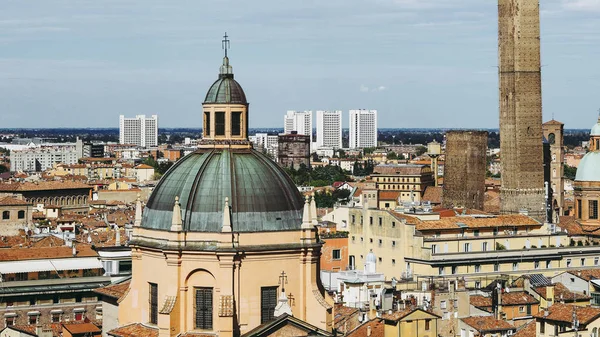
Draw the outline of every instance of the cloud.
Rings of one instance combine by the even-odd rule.
[[[600,11],[600,0],[562,0],[562,7],[568,10],[581,11]]]
[[[388,88],[382,85],[375,87],[369,88],[371,87],[365,86],[364,84],[362,85],[361,85],[359,90],[362,92],[373,92],[384,91]]]

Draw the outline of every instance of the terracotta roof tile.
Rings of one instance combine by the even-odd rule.
[[[518,330],[512,337],[536,337],[536,322],[537,321],[533,320],[532,321],[525,325],[526,326],[521,326]]]
[[[428,165],[404,164],[382,164],[374,167],[373,175],[420,175],[423,170]]]
[[[27,202],[24,200],[19,199],[12,197],[6,196],[8,197],[0,198],[0,206],[21,206],[32,205],[32,204]]]
[[[519,292],[507,292],[503,293],[501,297],[502,301],[502,305],[506,305],[510,306],[532,304],[537,304],[540,302],[532,296],[526,292],[521,291]]]
[[[379,191],[379,199],[382,200],[392,200],[397,201],[400,194],[400,191]]]
[[[586,325],[593,321],[600,316],[600,308],[576,306],[569,304],[556,303],[546,310],[542,310],[534,317],[549,320],[562,322],[571,323],[573,319],[573,313],[575,307],[577,316],[580,323]],[[545,311],[548,311],[547,317]]]
[[[0,250],[0,261],[12,261],[31,260],[49,258],[68,258],[72,257],[72,247],[62,246],[60,247],[25,248],[13,248]],[[90,246],[81,244],[76,246],[77,253],[76,257],[94,257],[98,256],[97,252],[93,251]]]
[[[0,184],[0,191],[4,192],[7,191],[36,191],[53,190],[76,189],[83,189],[92,188],[91,186],[80,182],[68,181],[41,181],[34,183],[30,182],[20,183],[8,183]]]
[[[514,326],[503,320],[498,320],[491,316],[484,316],[480,317],[467,317],[461,319],[464,323],[474,328],[481,333],[497,331],[516,330]]]
[[[371,332],[370,337],[384,337],[385,333],[385,325],[382,319],[375,319],[374,320],[368,321],[361,325],[351,332],[346,335],[348,337],[362,337],[369,336],[367,332],[370,328]]]
[[[485,308],[490,307],[492,306],[492,302],[491,297],[487,297],[479,295],[474,295],[470,296],[470,304],[476,307],[481,308]]]
[[[114,329],[107,332],[108,335],[118,337],[158,337],[158,329],[146,326],[139,323],[134,323]]]
[[[561,283],[555,283],[554,286],[554,301],[564,300],[565,301],[570,302],[578,300],[582,301],[589,300],[591,297],[580,292],[574,292],[570,290],[565,286]],[[536,293],[538,293],[542,298],[547,299],[547,288],[544,286],[534,288]]]
[[[63,323],[63,329],[67,330],[68,331],[72,334],[94,333],[101,332],[101,330],[95,325],[91,323],[87,323],[71,324]]]
[[[129,288],[130,284],[130,280],[128,280],[128,281],[116,284],[112,284],[104,287],[95,289],[94,292],[113,298],[118,300],[126,294]]]
[[[442,200],[442,187],[438,186],[427,186],[424,193],[422,198],[421,199],[425,201],[429,201],[434,204],[441,204]]]
[[[600,269],[587,269],[583,270],[571,270],[567,272],[571,274],[579,277],[587,281],[590,281],[596,279],[600,279]]]
[[[458,223],[464,224],[469,228],[478,228],[507,227],[511,228],[517,226],[531,226],[540,225],[540,223],[534,219],[528,216],[516,214],[510,215],[484,216],[483,217],[463,216],[447,217],[432,221],[424,221],[417,224],[417,230],[421,231],[425,230],[448,229],[460,229]]]

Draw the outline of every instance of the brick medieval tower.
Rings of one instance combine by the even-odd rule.
[[[545,217],[544,184],[542,138],[542,109],[541,86],[540,48],[539,5],[538,0],[498,0],[499,30],[499,73],[500,141],[502,172],[501,201],[501,213],[506,214],[523,212],[542,221]]]

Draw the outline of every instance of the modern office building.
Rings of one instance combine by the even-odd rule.
[[[144,115],[138,115],[134,118],[127,118],[123,115],[120,115],[119,128],[119,140],[120,144],[132,144],[143,147],[152,147],[158,145],[158,115],[153,115],[148,118]]]
[[[349,147],[353,149],[358,148],[362,148],[377,147],[377,110],[372,110],[360,109],[358,110],[350,110],[349,115],[350,115],[349,136]]]
[[[288,111],[284,118],[284,134],[292,134],[293,131],[300,135],[305,135],[310,136],[310,141],[312,144],[312,134],[313,124],[312,111]]]
[[[321,147],[342,148],[342,111],[337,110],[335,111],[317,111],[317,147]]]

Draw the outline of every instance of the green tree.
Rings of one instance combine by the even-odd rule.
[[[389,152],[387,155],[387,159],[393,160],[398,159],[398,155],[394,152]]]
[[[420,146],[415,149],[417,157],[418,156],[420,156],[427,152],[427,147],[423,146]]]
[[[574,167],[564,164],[564,174],[565,178],[572,180],[574,180],[576,175],[577,169],[578,168]]]

